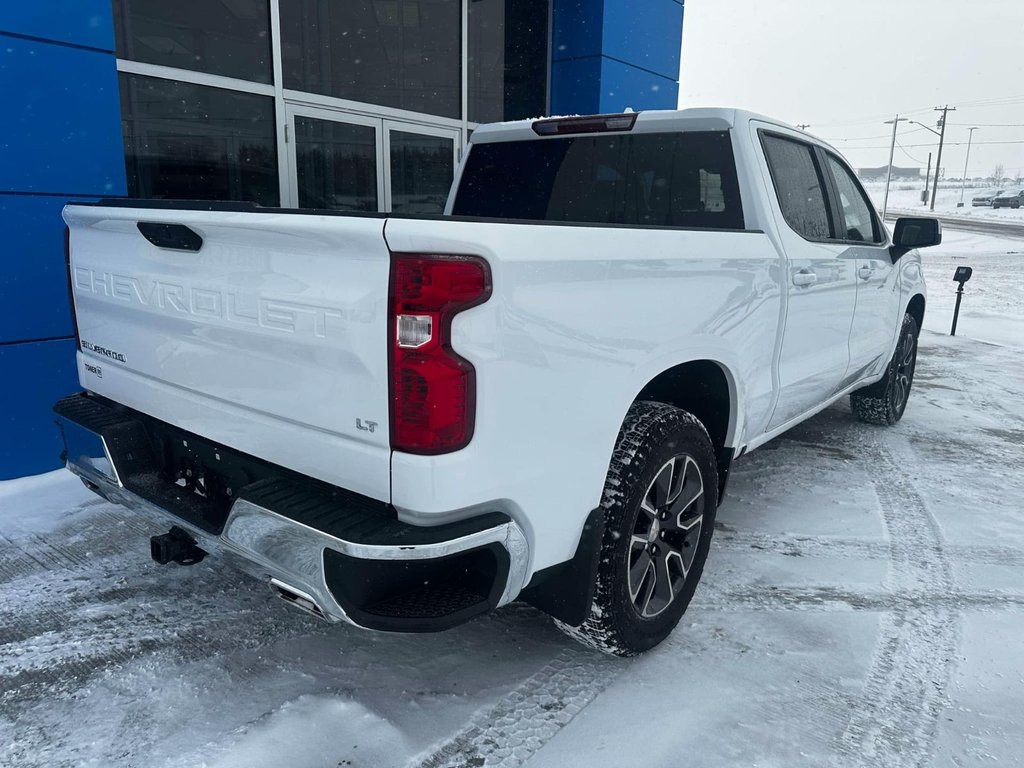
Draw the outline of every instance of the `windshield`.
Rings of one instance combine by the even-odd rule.
[[[493,218],[604,224],[671,226],[693,228],[743,229],[743,217],[732,147],[728,131],[639,134],[607,134],[472,145],[453,208],[452,215]]]

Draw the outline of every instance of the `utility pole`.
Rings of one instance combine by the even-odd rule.
[[[887,170],[887,175],[882,214],[883,222],[887,211],[887,205],[891,176],[898,123],[907,119],[900,118],[897,112],[893,120],[884,122],[887,124],[892,124],[893,128],[889,159]]]
[[[926,182],[924,192],[922,198],[922,204],[927,204],[928,195],[928,191],[930,183],[931,177],[931,166],[932,154],[933,153],[929,152],[928,157],[927,169],[926,174]]]
[[[805,131],[809,126],[810,128],[810,124],[797,124],[797,127],[801,130]]]
[[[936,107],[934,111],[940,111],[943,113],[940,122],[940,134],[937,158],[936,159],[936,173],[933,182],[932,197],[930,203],[930,210],[934,212],[935,201],[939,177],[939,170],[941,166],[942,153],[946,123],[947,113],[950,111],[956,111],[956,107],[949,107],[948,104],[942,107]]]
[[[973,132],[979,128],[972,126],[969,130],[969,140],[965,159],[965,163],[962,184],[960,201],[957,207],[962,207],[964,204],[964,195],[967,177],[968,165],[972,139],[973,139]]]

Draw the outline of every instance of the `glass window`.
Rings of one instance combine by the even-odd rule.
[[[300,207],[351,211],[374,212],[378,211],[376,145],[376,129],[369,126],[295,116],[295,142],[297,166],[298,202]]]
[[[117,54],[120,58],[265,83],[272,83],[271,46],[269,28],[269,0],[114,0]]]
[[[443,213],[454,173],[454,140],[450,138],[425,135],[392,130],[390,134],[391,189],[392,211],[402,213]]]
[[[284,87],[367,103],[456,118],[461,116],[461,86],[460,63],[461,19],[460,0],[289,0],[280,4]]]
[[[279,204],[279,193],[273,98],[180,82],[121,73],[119,77],[129,196],[143,198],[251,201],[262,205],[275,206]]]
[[[765,134],[762,138],[766,156],[782,212],[787,222],[796,232],[809,239],[826,239],[832,236],[832,230],[826,206],[823,181],[810,146],[801,142]]]
[[[828,158],[829,168],[835,180],[844,221],[844,231],[837,234],[837,239],[876,243],[882,240],[880,230],[872,210],[871,205],[859,186],[845,166],[829,153]]]
[[[728,229],[743,229],[743,214],[729,132],[668,133],[585,136],[473,145],[467,160],[453,210],[454,215],[532,220]]]
[[[468,115],[470,121],[483,122],[523,119],[547,114],[547,72],[550,5],[549,0],[474,0],[468,4]]]

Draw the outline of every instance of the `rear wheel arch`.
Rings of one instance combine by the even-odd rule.
[[[729,369],[717,361],[706,359],[699,359],[681,363],[665,370],[653,378],[639,391],[634,400],[659,402],[674,406],[692,414],[703,424],[717,451],[734,444],[738,416],[736,383]]]
[[[723,499],[736,441],[739,415],[737,383],[729,368],[718,361],[704,358],[692,360],[672,366],[650,380],[639,392],[632,403],[646,401],[668,404],[691,414],[704,426],[715,450],[718,475],[718,501]]]

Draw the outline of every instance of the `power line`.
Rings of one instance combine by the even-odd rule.
[[[958,108],[972,107],[983,108],[1024,104],[1024,94],[954,102]],[[888,112],[860,119],[847,121],[819,122],[812,124],[819,128],[839,128],[875,124],[877,120],[888,117]],[[933,111],[932,107],[923,107],[919,109],[899,111],[903,115],[915,115]],[[950,123],[950,125],[976,125],[980,127],[1004,127],[1004,124],[956,123]],[[1005,124],[1005,127],[1017,127],[1017,124]],[[1024,123],[1019,125],[1024,128]],[[950,111],[954,111],[951,106]]]
[[[910,154],[898,140],[896,140],[896,145],[903,153],[905,155],[913,161],[920,164],[922,161]]]
[[[870,140],[882,138],[888,138],[889,134],[883,134],[881,135],[877,135],[865,137],[836,138],[827,139],[830,141],[851,141]]]
[[[956,103],[961,107],[972,106],[994,106],[1011,103],[1016,103],[1024,101],[1024,94],[1012,95],[970,101],[962,101]]]
[[[1011,145],[1024,144],[1024,140],[1010,140],[1006,141],[995,141],[973,142],[973,146],[986,145]],[[848,150],[887,149],[888,145],[874,145],[870,146],[863,146],[849,147]],[[930,143],[908,144],[903,146],[910,148],[927,147],[931,147],[936,146],[934,142]],[[967,142],[945,142],[945,146],[965,146]]]
[[[979,127],[1016,128],[1024,128],[1024,123],[1010,124],[1003,123],[999,124],[971,123],[950,123],[951,126],[967,126],[971,125]]]
[[[827,140],[831,142],[844,142],[876,139],[881,138],[889,138],[889,134],[884,134],[875,136],[863,137],[837,138],[828,138]],[[917,128],[904,131],[903,135],[905,136],[912,133],[917,133],[928,129],[924,128]]]

